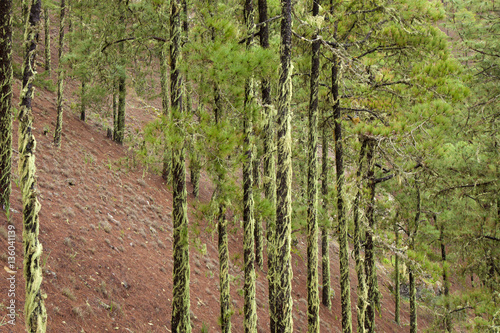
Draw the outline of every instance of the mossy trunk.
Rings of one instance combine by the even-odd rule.
[[[261,90],[264,112],[263,112],[265,119],[263,129],[263,184],[265,197],[270,203],[274,211],[276,202],[276,177],[274,152],[275,148],[274,117],[274,110],[272,106],[270,83],[268,78],[262,78],[261,83]],[[269,301],[270,332],[275,332],[275,295],[276,291],[275,260],[275,228],[276,228],[274,215],[267,217],[266,222],[267,256],[267,273]],[[269,48],[269,30],[267,24],[263,24],[260,29],[260,46],[265,49]],[[267,22],[268,18],[267,0],[258,0],[259,19],[259,23]]]
[[[255,244],[255,263],[262,271],[263,267],[263,252],[264,244],[262,222],[262,214],[255,214],[254,232]],[[252,166],[253,178],[253,183],[256,193],[260,194],[260,160],[259,149],[257,149],[257,142],[255,142],[253,152]],[[257,140],[257,138],[254,139]]]
[[[395,274],[395,287],[394,285],[395,291],[395,321],[399,326],[400,322],[400,275],[399,260],[399,256],[395,254],[395,266],[394,270]],[[394,224],[395,239],[395,243],[396,249],[399,245],[399,231],[397,222],[397,218]]]
[[[374,219],[375,180],[374,175],[374,155],[375,139],[367,138],[366,156],[367,162],[367,171],[366,178],[368,183],[367,186],[367,201],[366,216],[369,228],[366,232],[365,241],[365,269],[368,292],[368,299],[367,303],[365,324],[366,332],[370,333],[375,332],[375,317],[376,295],[378,293],[376,281],[377,277],[376,272],[373,235],[375,226]]]
[[[354,237],[353,241],[354,245],[354,256],[356,264],[356,268],[358,283],[357,292],[358,296],[357,307],[357,325],[359,333],[365,333],[365,320],[368,294],[367,293],[366,282],[364,268],[364,261],[361,257],[361,244],[362,240],[361,237],[363,228],[361,223],[359,220],[359,208],[361,197],[363,180],[362,179],[363,162],[365,158],[367,142],[366,137],[363,137],[360,152],[358,164],[358,169],[356,175],[358,184],[357,187],[358,189],[353,206]]]
[[[416,296],[415,273],[413,263],[409,263],[409,279],[410,313],[410,333],[417,333],[417,311]],[[413,251],[415,248],[415,239],[418,232],[418,227],[420,218],[421,210],[421,201],[420,190],[418,182],[418,178],[415,174],[416,204],[416,213],[415,218],[412,225],[409,229],[409,249]]]
[[[341,115],[339,95],[339,84],[338,80],[339,74],[339,63],[338,59],[334,59],[332,69],[332,88],[334,104],[333,114],[335,126],[335,151],[336,173],[337,195],[337,212],[339,229],[340,261],[340,270],[342,325],[343,333],[352,333],[352,322],[350,292],[350,284],[347,230],[347,221],[345,217],[344,204],[345,190],[343,189],[344,183],[343,148],[341,121]]]
[[[44,6],[44,19],[45,49],[45,70],[50,74],[51,67],[51,63],[50,34],[50,21],[49,10],[48,6]]]
[[[322,169],[321,173],[322,191],[322,205],[324,217],[321,226],[322,262],[322,304],[330,309],[332,304],[331,299],[333,289],[331,288],[330,275],[329,239],[329,214],[328,209],[329,205],[328,198],[328,180],[329,182],[328,173],[329,169],[328,156],[328,128],[326,124],[327,118],[325,109],[323,109],[322,122]]]
[[[244,292],[244,325],[246,333],[257,332],[257,327],[255,279],[255,254],[254,243],[255,232],[253,186],[253,134],[252,122],[253,114],[253,78],[248,78],[245,84],[244,115],[243,123],[244,131],[244,138],[243,151],[245,155],[243,169],[243,201],[244,207],[243,212],[244,234],[244,269],[245,273]],[[246,26],[248,33],[253,33],[254,27],[254,9],[252,0],[246,0],[244,4],[244,17]],[[253,42],[253,38],[248,38],[246,47],[248,51],[252,46]]]
[[[4,210],[9,217],[11,186],[12,141],[12,81],[13,77],[12,62],[12,0],[0,1],[0,209]]]
[[[81,84],[81,100],[80,119],[81,121],[85,121],[86,119],[86,84],[85,79],[82,79]]]
[[[118,126],[117,123],[118,103],[118,80],[113,80],[112,89],[112,96],[113,120],[113,137],[112,135],[113,141],[117,136],[117,130]]]
[[[170,118],[170,105],[169,94],[168,65],[168,44],[164,43],[161,48],[160,57],[160,81],[162,101],[162,113],[167,126]],[[171,161],[169,157],[171,152],[169,146],[168,141],[169,140],[165,139],[163,156],[162,178],[168,183],[170,180],[171,165]],[[166,137],[169,133],[164,133]]]
[[[41,0],[33,0],[30,11],[28,11],[28,0],[23,0],[23,7],[26,14],[25,21],[25,31],[24,35],[26,51],[23,63],[23,77],[20,109],[18,117],[19,123],[18,132],[19,161],[18,165],[23,208],[23,237],[24,259],[24,275],[26,283],[25,292],[25,318],[27,331],[31,333],[41,333],[46,331],[47,315],[44,303],[45,295],[41,293],[42,271],[40,264],[42,253],[42,244],[38,241],[39,231],[39,221],[38,214],[40,210],[40,204],[37,198],[35,157],[36,143],[33,133],[33,116],[32,112],[33,82],[36,71],[36,64],[35,59],[40,27]]]
[[[309,128],[307,149],[308,157],[307,196],[307,269],[308,333],[319,333],[320,324],[319,317],[318,267],[318,232],[317,209],[318,198],[317,159],[318,133],[317,129],[318,125],[318,95],[320,59],[319,61],[321,41],[317,40],[312,43],[311,73],[310,80],[310,97],[308,119]],[[313,0],[313,16],[319,15],[319,5],[318,0]],[[312,39],[318,39],[315,33]]]
[[[220,268],[219,272],[220,288],[221,323],[221,333],[227,333],[231,332],[231,322],[230,295],[229,272],[229,255],[228,248],[227,225],[227,221],[225,217],[226,208],[224,202],[219,202],[218,225],[218,232],[219,236],[218,240],[219,260]]]
[[[179,67],[181,60],[181,16],[182,4],[180,0],[172,0],[171,5],[170,27],[171,35],[170,58],[171,92],[172,119],[178,124],[175,128],[172,150],[172,172],[173,194],[173,255],[174,259],[173,276],[173,290],[171,330],[175,333],[191,333],[190,310],[190,301],[189,282],[190,278],[189,255],[189,248],[186,181],[185,172],[185,139],[184,122],[182,112],[182,80]]]
[[[292,33],[291,0],[281,0],[282,17],[281,23],[280,65],[279,74],[278,97],[277,130],[277,148],[276,197],[276,223],[275,246],[276,250],[275,273],[276,288],[275,293],[275,332],[280,333],[293,333],[293,320],[292,316],[293,306],[293,300],[291,294],[292,281],[293,275],[291,263],[291,220],[292,210],[291,203],[292,181],[291,146],[291,113],[290,109],[292,93],[292,74],[291,53],[292,49],[291,38]]]
[[[58,71],[57,73],[58,77],[57,84],[57,116],[56,125],[54,133],[54,143],[56,147],[60,147],[61,143],[62,130],[63,116],[63,94],[64,72],[63,66],[61,62],[63,53],[64,45],[65,23],[65,0],[61,0],[60,6],[59,29],[58,67]]]

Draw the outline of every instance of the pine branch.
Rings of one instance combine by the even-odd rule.
[[[112,45],[132,40],[138,39],[140,38],[134,37],[127,37],[129,38],[125,38],[108,43],[101,49],[101,52],[104,52],[106,48],[107,48]],[[154,36],[151,36],[144,39],[151,39],[163,42],[167,42],[167,40],[163,38]]]

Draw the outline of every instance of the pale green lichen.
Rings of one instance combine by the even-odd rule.
[[[54,143],[56,147],[60,147],[61,143],[62,128],[63,118],[63,92],[64,72],[62,63],[62,59],[64,44],[65,20],[65,0],[62,0],[60,7],[59,38],[58,61],[58,67],[57,98],[57,116],[56,125],[54,133]]]

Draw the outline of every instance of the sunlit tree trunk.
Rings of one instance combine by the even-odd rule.
[[[63,89],[64,71],[62,63],[62,57],[64,46],[65,22],[65,0],[61,0],[60,9],[59,34],[58,64],[58,74],[57,93],[57,118],[56,125],[54,133],[54,143],[56,147],[60,147],[61,143],[62,128],[63,118]]]
[[[243,198],[244,208],[243,212],[244,234],[244,259],[245,265],[244,300],[244,325],[246,333],[257,332],[256,298],[255,300],[255,277],[254,222],[253,176],[252,172],[253,166],[253,137],[252,120],[254,91],[253,88],[253,78],[248,78],[245,84],[244,117],[243,121],[244,133],[244,146],[243,150],[245,155],[243,169]],[[246,27],[249,34],[252,34],[254,30],[254,9],[252,0],[246,0],[244,4],[244,15]],[[253,38],[247,39],[247,50],[251,49],[253,42]]]
[[[23,237],[24,259],[24,275],[26,284],[25,291],[25,319],[27,331],[31,333],[41,333],[46,331],[47,315],[44,303],[45,296],[41,292],[42,274],[42,269],[40,265],[43,247],[38,238],[39,234],[39,218],[40,204],[37,197],[35,160],[36,142],[33,133],[33,115],[32,111],[33,83],[36,72],[36,64],[35,59],[40,27],[41,0],[33,0],[29,11],[28,8],[28,0],[23,0],[23,6],[25,29],[25,54],[23,64],[23,77],[21,95],[21,102],[18,117],[19,122],[18,133],[19,161],[18,166],[23,208]]]
[[[358,296],[357,309],[357,325],[359,333],[365,332],[365,320],[367,304],[367,293],[364,266],[364,261],[361,257],[361,244],[362,240],[361,237],[363,229],[359,220],[359,208],[363,186],[362,174],[363,166],[363,162],[365,158],[367,142],[367,138],[363,136],[358,163],[358,169],[356,175],[358,183],[358,189],[353,206],[354,233],[354,237],[353,241],[354,245],[354,253],[358,283],[357,292]]]
[[[174,259],[173,276],[173,290],[171,332],[180,333],[191,332],[190,311],[190,301],[189,282],[190,278],[189,255],[188,219],[187,214],[187,197],[185,173],[185,142],[184,123],[182,111],[182,80],[180,70],[181,56],[181,40],[182,36],[181,25],[181,16],[182,4],[180,0],[172,0],[170,22],[171,36],[170,57],[171,93],[172,120],[177,124],[172,134],[175,138],[172,148],[172,172],[173,194],[173,255]]]
[[[4,209],[9,216],[11,186],[11,173],[12,151],[12,81],[13,77],[12,62],[12,0],[0,1],[0,209]]]
[[[292,181],[291,146],[291,115],[290,108],[292,93],[291,37],[292,31],[291,0],[281,0],[282,15],[281,24],[280,67],[279,74],[278,97],[277,136],[276,211],[276,227],[275,244],[276,248],[275,275],[276,282],[275,301],[275,327],[277,333],[291,333],[293,329],[293,320],[292,316],[293,302],[291,295],[291,284],[293,276],[291,262],[291,219],[292,209],[291,205]]]

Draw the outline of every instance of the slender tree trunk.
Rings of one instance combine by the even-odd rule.
[[[254,232],[255,244],[255,263],[262,271],[263,267],[263,250],[264,244],[262,222],[262,214],[255,214]],[[260,162],[259,149],[257,149],[258,142],[255,141],[253,152],[253,164],[252,168],[253,176],[253,183],[255,191],[259,194],[260,192]],[[258,120],[257,123],[261,123]],[[255,138],[256,141],[258,140]]]
[[[274,117],[274,111],[272,107],[272,103],[270,91],[270,84],[268,78],[262,78],[261,83],[261,89],[265,120],[264,124],[263,133],[263,182],[265,197],[271,204],[274,210],[276,203],[276,177],[274,152],[275,148]],[[276,294],[275,255],[276,248],[275,241],[275,230],[276,228],[274,216],[268,216],[266,227],[268,269],[267,273],[269,300],[270,332],[275,333],[275,292]],[[269,30],[267,24],[263,24],[260,29],[260,44],[263,49],[269,48]],[[258,0],[259,16],[259,23],[267,22],[268,18],[267,0]]]
[[[124,140],[125,119],[126,97],[126,76],[124,72],[120,73],[118,81],[118,101],[116,117],[116,132],[115,130],[116,135],[114,137],[114,141],[122,145]],[[122,70],[125,71],[125,69]]]
[[[245,300],[244,305],[244,319],[245,333],[257,332],[257,323],[255,291],[255,268],[254,264],[255,260],[254,239],[254,223],[253,177],[252,173],[253,161],[253,137],[252,122],[253,100],[253,78],[249,78],[245,84],[244,117],[244,150],[245,158],[243,168],[244,195],[243,199],[244,203],[243,217],[244,225],[244,250],[245,272],[244,295]],[[246,27],[249,33],[253,33],[254,29],[254,9],[252,0],[246,0],[244,4],[244,15]],[[247,39],[247,50],[251,49],[253,42],[253,38]]]
[[[329,168],[328,161],[328,136],[326,122],[326,110],[323,110],[322,123],[323,121],[322,132],[322,173],[321,177],[322,183],[322,201],[323,211],[325,215],[323,223],[321,225],[322,262],[322,302],[325,307],[331,308],[331,293],[333,290],[330,283],[330,268],[329,245],[329,223],[330,225],[328,209],[329,205],[328,200],[328,172]]]
[[[400,277],[399,260],[399,256],[395,254],[395,269],[394,267],[395,275],[395,321],[399,326],[400,322]],[[396,249],[399,245],[399,231],[397,221],[397,217],[394,224],[395,239],[395,243]]]
[[[13,76],[12,63],[12,0],[0,1],[0,209],[4,210],[9,217],[11,186],[12,141],[12,80]]]
[[[113,95],[112,93],[113,102],[112,100],[113,114],[113,135],[112,137],[115,141],[118,135],[117,131],[118,129],[117,119],[118,109],[118,81],[117,79],[113,79],[112,89]]]
[[[223,333],[227,333],[231,332],[231,323],[230,319],[231,315],[230,304],[230,294],[229,273],[228,269],[229,265],[228,242],[227,231],[227,221],[225,217],[225,212],[226,210],[225,205],[222,201],[219,203],[218,226],[219,239],[218,242],[219,257],[220,269],[219,273],[220,283],[220,295],[221,317],[221,330]]]
[[[335,125],[335,158],[336,166],[337,198],[337,211],[340,234],[339,233],[340,257],[341,293],[342,323],[342,328],[344,333],[352,333],[352,319],[350,293],[349,261],[348,254],[347,223],[344,210],[344,197],[345,195],[343,187],[344,183],[344,177],[343,154],[341,126],[341,116],[339,94],[338,72],[339,68],[339,61],[335,58],[332,68],[332,89],[334,101],[334,109],[333,113]]]
[[[62,128],[63,116],[63,89],[64,71],[62,63],[62,57],[64,45],[65,23],[65,0],[61,0],[60,9],[59,34],[58,64],[58,77],[57,100],[57,118],[56,125],[54,133],[54,143],[56,147],[60,147],[61,143]]]
[[[413,264],[410,263],[409,268],[409,277],[410,311],[410,333],[417,333],[417,312],[416,295],[415,274]],[[412,228],[410,228],[410,234],[409,236],[410,240],[409,249],[414,251],[415,247],[415,238],[418,231],[418,225],[420,217],[421,211],[421,202],[420,191],[417,176],[415,176],[415,184],[417,200],[416,214]]]
[[[23,64],[23,77],[20,109],[18,117],[19,123],[18,131],[19,151],[19,161],[18,165],[23,207],[23,237],[24,259],[24,275],[26,283],[25,312],[26,330],[31,333],[42,333],[46,331],[47,315],[44,303],[44,296],[41,291],[42,275],[42,269],[40,265],[43,247],[38,239],[39,231],[39,221],[38,214],[40,210],[40,204],[37,198],[35,158],[36,142],[33,133],[33,115],[32,110],[33,82],[36,71],[35,57],[39,34],[41,7],[41,0],[33,0],[29,14],[24,17],[25,27],[25,43],[26,51]],[[28,13],[28,0],[23,0],[23,12]]]
[[[317,187],[317,155],[318,135],[317,131],[318,121],[318,99],[319,71],[320,63],[319,59],[320,53],[320,40],[312,42],[311,76],[310,77],[310,96],[309,111],[308,164],[307,199],[308,204],[307,215],[307,270],[308,308],[308,333],[319,332],[319,304],[318,281],[318,233],[317,210]],[[313,8],[312,12],[313,16],[319,15],[319,0],[313,0]],[[312,39],[317,39],[317,34],[315,33]]]
[[[358,169],[356,174],[358,181],[358,189],[353,206],[354,234],[353,244],[354,242],[354,253],[358,283],[357,323],[358,333],[365,333],[365,319],[367,304],[367,297],[368,299],[364,268],[364,262],[361,256],[362,228],[359,219],[359,208],[361,196],[363,180],[362,179],[363,162],[365,158],[367,143],[367,138],[363,137],[359,156]]]
[[[444,237],[444,223],[441,223],[440,228],[440,236],[439,238],[440,242],[442,265],[442,273],[444,290],[445,306],[445,312],[446,310],[445,319],[445,329],[448,333],[452,331],[452,322],[450,314],[449,293],[449,285],[450,285],[448,277],[448,266],[446,253],[446,249]],[[437,215],[434,215],[434,219],[437,226]]]
[[[50,34],[50,21],[49,10],[48,6],[44,6],[44,17],[45,47],[45,70],[48,71],[48,72],[50,76],[51,65]]]
[[[190,278],[188,225],[187,208],[187,196],[185,174],[185,141],[183,128],[182,109],[182,80],[179,67],[181,60],[181,16],[182,4],[180,0],[172,0],[170,21],[171,37],[170,55],[171,63],[170,71],[172,118],[180,126],[176,126],[173,135],[177,136],[172,148],[173,206],[173,225],[174,229],[173,248],[174,265],[173,270],[173,291],[171,328],[174,333],[191,332],[190,311],[190,301],[189,282]]]
[[[370,333],[375,332],[375,309],[377,288],[376,281],[377,278],[376,273],[373,236],[374,230],[374,210],[375,188],[374,165],[374,152],[375,140],[367,137],[367,173],[366,177],[368,182],[368,200],[366,214],[369,228],[366,232],[365,259],[365,265],[366,279],[368,290],[368,299],[366,313],[365,327],[367,332]]]
[[[85,79],[82,79],[81,86],[81,106],[80,119],[81,121],[85,121],[86,119],[86,84]]]
[[[166,124],[168,124],[170,117],[170,105],[168,89],[169,82],[168,77],[168,48],[167,50],[168,44],[164,43],[161,50],[160,57],[160,80],[162,100],[162,111]],[[168,183],[170,179],[171,165],[171,160],[169,159],[170,153],[170,149],[168,144],[168,140],[165,140],[164,154],[163,163],[162,174],[162,178]]]
[[[291,115],[290,108],[292,93],[291,36],[292,12],[291,0],[281,0],[282,15],[281,24],[280,69],[278,91],[277,138],[276,209],[276,227],[275,244],[276,248],[275,275],[276,286],[275,295],[275,329],[277,333],[291,333],[293,329],[293,320],[292,316],[293,302],[291,295],[292,270],[291,263],[291,219],[292,209],[291,205],[292,179],[291,148]]]

